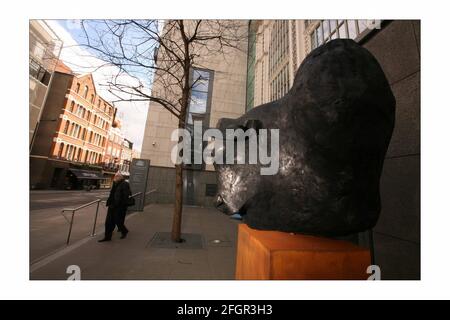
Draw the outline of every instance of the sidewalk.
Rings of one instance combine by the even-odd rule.
[[[130,231],[128,237],[123,240],[118,239],[120,234],[115,233],[111,242],[101,243],[96,242],[104,235],[101,234],[73,245],[61,252],[31,266],[30,280],[65,280],[70,275],[65,272],[69,265],[77,265],[81,268],[81,280],[145,280],[158,279],[162,280],[179,279],[208,279],[213,280],[234,279],[237,230],[237,221],[231,219],[214,208],[184,207],[183,214],[182,233],[187,234],[201,234],[203,248],[189,249],[189,241],[174,248],[164,248],[152,247],[152,240],[157,232],[169,232],[171,228],[173,209],[173,205],[159,205],[155,204],[147,206],[143,212],[135,213],[129,216],[125,222]]]

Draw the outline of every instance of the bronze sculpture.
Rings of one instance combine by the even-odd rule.
[[[279,129],[279,169],[276,175],[261,175],[259,170],[260,164],[215,164],[218,180],[217,208],[229,214],[239,212],[250,227],[265,230],[273,230],[327,236],[338,236],[351,234],[372,228],[377,222],[381,208],[379,185],[384,159],[394,127],[395,115],[395,99],[381,67],[370,52],[353,41],[346,39],[337,39],[329,42],[312,51],[304,60],[298,70],[292,88],[283,98],[254,108],[237,119],[221,119],[218,126],[221,131],[230,128]]]

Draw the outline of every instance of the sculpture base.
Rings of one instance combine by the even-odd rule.
[[[370,251],[346,241],[303,235],[293,234],[275,231],[262,231],[249,228],[246,224],[240,224],[238,228],[238,237],[236,267],[236,280],[243,280],[359,280],[366,280],[371,275],[366,273],[367,268],[371,263]]]

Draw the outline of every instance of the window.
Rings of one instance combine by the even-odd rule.
[[[71,123],[70,128],[68,132],[68,135],[72,136],[75,124],[73,123]]]
[[[289,25],[287,20],[277,20],[273,22],[270,36],[269,51],[269,66],[270,100],[272,101],[283,97],[290,87],[290,80],[288,75],[288,71],[290,67],[289,63]]]
[[[191,97],[188,109],[188,123],[193,125],[193,116],[204,115],[207,113],[208,103],[208,96],[210,84],[210,76],[211,72],[197,69],[193,69]]]
[[[66,121],[65,126],[63,132],[65,134],[69,133],[68,132],[68,130],[70,123],[69,121]]]
[[[72,133],[72,136],[76,138],[77,137],[79,132],[80,126],[76,124],[74,124],[74,129]]]
[[[70,145],[67,150],[67,153],[66,158],[69,160],[71,160],[73,155],[73,149],[74,149],[72,145]]]
[[[248,53],[247,60],[247,70],[246,93],[246,109],[247,111],[254,106],[254,87],[255,73],[255,69],[256,37],[256,32],[253,20],[249,25]]]
[[[77,83],[76,86],[76,91],[75,89],[76,93],[79,93],[80,89],[80,83]]]
[[[321,20],[310,34],[311,42],[311,48],[313,49],[333,39],[342,38],[346,38],[353,39],[357,38],[360,34],[367,30],[376,26],[382,21],[379,20]]]
[[[94,103],[94,100],[95,98],[93,94],[91,94],[91,97],[90,102],[93,103]]]
[[[212,90],[212,85],[213,71],[202,69],[195,69],[194,67],[191,77],[191,83],[192,85],[190,101],[188,108],[186,129],[190,131],[192,136],[194,127],[194,121],[198,121],[202,122],[202,129],[205,130],[209,127],[210,97]],[[191,155],[191,165],[187,165],[191,168],[198,169],[203,169],[203,164],[194,164],[194,159],[199,157],[198,153],[201,153],[207,143],[200,140],[200,145],[196,146],[194,144],[194,138],[192,137],[191,141],[192,145],[191,146],[192,150]],[[204,159],[203,158],[200,154],[200,159]]]
[[[70,105],[69,111],[72,112],[74,111],[75,103],[73,100]]]
[[[89,90],[88,86],[85,86],[84,89],[83,94],[83,98],[87,99],[85,98],[87,98],[88,90]]]
[[[57,155],[60,159],[61,158],[63,153],[64,145],[64,143],[61,143],[59,147],[59,149]]]
[[[82,150],[83,149],[79,148],[76,160],[79,161],[81,161],[81,158],[82,154],[81,156]]]
[[[51,76],[50,72],[49,72],[35,60],[32,58],[30,58],[29,65],[29,74],[40,82],[45,85],[48,85]]]

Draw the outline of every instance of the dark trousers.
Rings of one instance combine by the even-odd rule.
[[[111,237],[116,225],[118,229],[122,234],[124,233],[128,233],[128,229],[126,227],[124,223],[127,209],[126,207],[122,208],[114,208],[108,207],[108,209],[105,224],[105,238],[107,239],[111,239]]]

